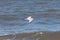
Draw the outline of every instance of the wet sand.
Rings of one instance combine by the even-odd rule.
[[[33,33],[23,33],[14,35],[10,35],[0,36],[0,40],[60,40],[60,32],[43,32],[43,34],[39,34],[39,32],[35,33],[37,32]]]

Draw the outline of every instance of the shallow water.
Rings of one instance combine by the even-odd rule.
[[[27,32],[25,33],[33,32],[46,31],[54,31],[52,32],[56,31],[60,31],[60,0],[0,0],[0,35],[4,35],[16,33],[23,33]],[[27,17],[29,16],[32,16],[34,19],[32,23],[30,24],[28,24],[28,21],[23,20]]]

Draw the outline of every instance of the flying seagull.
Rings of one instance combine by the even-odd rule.
[[[28,16],[30,17],[25,18],[26,21],[27,19],[30,24],[33,20],[32,16]]]

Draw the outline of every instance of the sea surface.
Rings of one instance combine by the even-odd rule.
[[[26,33],[35,32],[46,31],[51,32],[49,31],[55,32],[56,31],[60,31],[60,0],[0,0],[0,35],[14,34],[21,33]],[[33,20],[34,19],[31,24],[27,23],[29,22],[25,20],[24,19],[30,16],[32,16]]]

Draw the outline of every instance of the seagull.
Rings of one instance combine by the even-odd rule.
[[[30,17],[25,18],[26,21],[27,19],[30,24],[33,20],[32,16],[28,16]]]

